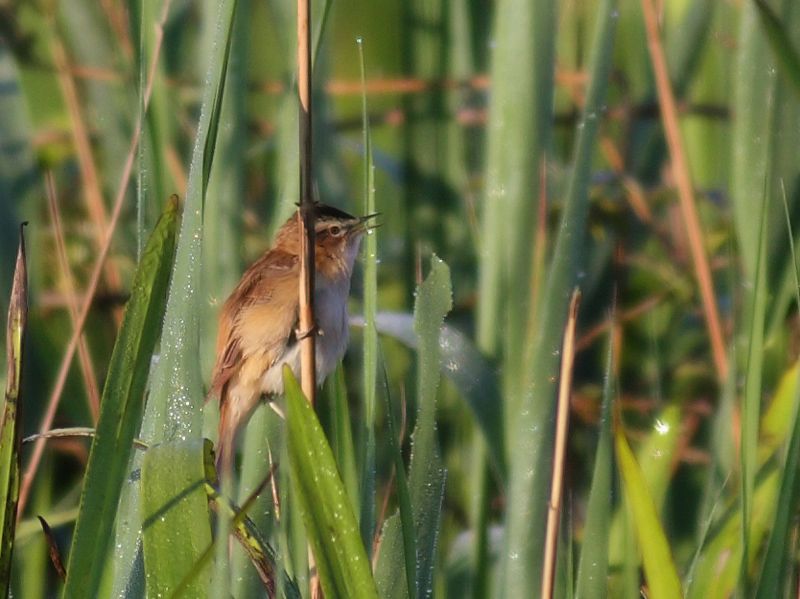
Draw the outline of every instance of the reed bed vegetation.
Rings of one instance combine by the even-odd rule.
[[[0,309],[7,317],[0,441],[0,594],[27,599],[54,597],[347,597],[778,597],[798,595],[800,290],[796,246],[800,204],[800,4],[791,0],[692,1],[618,0],[409,0],[312,3],[313,188],[316,199],[356,214],[381,213],[381,226],[365,237],[350,296],[351,339],[346,357],[310,405],[288,369],[280,414],[261,404],[242,435],[233,479],[220,482],[213,462],[219,406],[207,400],[219,311],[245,267],[262,252],[300,199],[294,3],[283,0],[60,0],[9,0],[0,4]]]

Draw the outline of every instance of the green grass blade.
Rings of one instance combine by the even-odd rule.
[[[611,513],[611,499],[614,486],[612,423],[612,403],[615,391],[614,378],[612,367],[614,362],[613,349],[613,342],[609,339],[609,346],[601,412],[600,431],[597,447],[593,476],[586,509],[586,520],[578,569],[575,597],[579,599],[592,598],[601,599],[607,595],[608,554]]]
[[[328,598],[345,598],[378,597],[365,550],[359,534],[358,526],[335,463],[334,457],[321,426],[289,368],[285,365],[284,374],[287,408],[288,445],[292,486],[295,495],[299,500],[303,519],[313,551],[323,591]]]
[[[687,589],[687,599],[722,599],[732,596],[740,579],[743,566],[742,558],[741,507],[736,496],[733,502],[728,502],[727,510],[713,526],[704,546],[697,559],[693,577]],[[778,501],[779,473],[774,466],[765,468],[760,471],[754,493],[749,545],[758,548],[764,540],[769,527],[773,522],[775,507]],[[753,568],[759,556],[751,552],[749,556],[748,571]]]
[[[81,505],[71,549],[64,596],[73,597],[97,594],[104,565],[111,542],[108,531],[113,529],[119,499],[133,449],[133,440],[141,420],[144,403],[144,393],[153,353],[160,334],[179,218],[178,198],[173,195],[147,244],[134,281],[123,324],[114,348],[102,398],[100,415],[89,458],[81,499]]]
[[[336,370],[326,381],[326,387],[328,391],[328,400],[331,406],[331,443],[335,458],[348,494],[353,502],[354,513],[360,513],[359,506],[359,477],[354,440],[352,429],[344,369],[340,363]]]
[[[416,577],[416,589],[407,590],[405,567],[405,548],[399,516],[394,516],[388,520],[384,528],[376,576],[382,597],[428,596],[432,593],[433,571],[438,542],[441,508],[444,490],[445,474],[436,437],[436,398],[440,375],[441,359],[439,339],[444,318],[452,306],[452,294],[449,267],[434,255],[431,260],[431,272],[417,290],[415,306],[414,323],[418,349],[418,408],[417,423],[412,438],[412,452],[409,477],[409,489],[413,508],[417,550]]]
[[[408,596],[412,598],[416,596],[417,542],[414,527],[414,517],[410,493],[401,451],[398,441],[389,391],[388,378],[384,369],[384,392],[389,443],[394,464],[397,487],[398,512],[402,534],[405,577],[406,581],[406,588],[410,589]]]
[[[204,485],[206,480],[205,459],[205,444],[211,443],[200,438],[185,441],[173,441],[151,447],[145,454],[141,472],[142,481],[141,488],[143,516],[142,533],[148,597],[169,597],[180,585],[185,584],[186,597],[207,597],[210,583],[210,564],[206,564],[200,573],[187,584],[183,582],[212,543],[209,507]]]
[[[362,539],[370,556],[375,527],[375,495],[376,443],[375,439],[378,341],[375,319],[377,307],[377,230],[371,230],[364,241],[364,271],[363,278],[364,294],[363,371],[363,407],[364,419],[361,433],[362,441],[360,512],[360,523]],[[373,159],[365,89],[366,71],[363,41],[359,38],[357,42],[358,47],[362,90],[361,99],[362,133],[362,142],[364,147],[363,202],[364,215],[376,213],[374,173]]]
[[[452,308],[452,291],[449,267],[435,255],[431,259],[431,271],[417,290],[414,314],[414,328],[418,338],[418,408],[417,423],[412,438],[412,449],[409,479],[412,496],[415,501],[418,556],[417,569],[417,596],[428,596],[432,593],[433,575],[438,540],[442,500],[444,491],[445,473],[441,460],[436,435],[436,397],[440,377],[441,357],[439,349],[439,337],[445,316]]]
[[[215,323],[226,293],[236,285],[241,270],[240,257],[240,242],[242,238],[242,216],[245,196],[244,179],[244,162],[241,158],[245,150],[247,56],[250,18],[248,0],[238,0],[230,34],[230,59],[224,61],[224,95],[219,103],[219,124],[214,136],[212,156],[217,156],[210,165],[205,196],[214,200],[206,203],[203,221],[203,284],[206,291],[201,297],[209,299],[200,304],[207,322]],[[216,547],[213,596],[223,596],[231,586],[231,581],[242,578],[241,572],[232,571],[227,543],[219,543]],[[211,373],[214,364],[216,345],[216,327],[210,326],[203,331],[200,338],[200,361],[204,373]],[[214,48],[217,1],[204,2],[206,27],[204,32],[205,42],[202,47],[210,50]],[[205,412],[205,436],[214,438],[219,420],[210,417],[213,411]],[[228,518],[218,518],[215,535],[219,538],[227,538],[230,532]],[[224,472],[220,483],[226,495],[233,495],[234,480]],[[208,61],[202,61],[203,69]]]
[[[654,428],[641,443],[636,453],[637,462],[640,466],[650,495],[654,502],[658,511],[661,512],[673,474],[672,466],[680,439],[681,425],[681,407],[674,404],[669,404],[656,416]],[[610,565],[616,566],[630,558],[625,529],[624,514],[619,510],[614,516],[611,523],[609,555]],[[638,562],[638,556],[634,555],[633,559]]]
[[[27,265],[25,254],[24,236],[20,227],[20,236],[9,306],[6,331],[6,353],[7,371],[2,416],[0,423],[0,506],[0,535],[0,596],[5,597],[9,595],[11,572],[11,563],[14,545],[20,477],[20,432],[21,428],[19,420],[21,392],[21,381],[28,307]]]
[[[478,344],[482,351],[494,357],[502,344],[498,324],[512,324],[506,332],[506,347],[513,353],[508,357],[519,367],[525,328],[522,324],[528,322],[531,243],[532,231],[536,231],[540,164],[551,141],[554,83],[554,56],[557,2],[553,0],[502,0],[495,9],[491,72],[493,81],[487,131],[486,197],[484,203],[479,289],[480,305],[477,328]]]
[[[786,594],[789,570],[789,564],[787,548],[791,547],[792,515],[800,497],[800,479],[798,475],[800,464],[800,395],[798,391],[797,378],[798,367],[796,363],[783,378],[782,382],[789,378],[793,389],[791,402],[784,401],[789,410],[789,418],[783,419],[791,423],[791,434],[784,464],[774,521],[768,542],[756,595],[757,599],[766,599]],[[797,308],[800,309],[800,277],[798,277],[796,255],[790,216],[784,187],[782,197],[788,233],[794,296]],[[762,420],[762,433],[766,427],[767,417],[772,410],[772,405]],[[773,405],[780,401],[781,397],[777,392]]]
[[[509,457],[509,481],[505,545],[501,567],[502,592],[509,597],[528,597],[531,589],[541,588],[541,566],[543,559],[544,535],[550,477],[556,383],[559,367],[562,334],[567,315],[567,298],[575,285],[584,260],[582,252],[589,201],[588,192],[592,158],[611,65],[615,24],[615,2],[607,0],[599,4],[589,67],[590,78],[584,111],[579,124],[571,175],[568,184],[560,227],[546,284],[537,316],[539,327],[526,368],[530,381],[518,405],[506,405],[506,411],[514,410],[506,419],[513,418],[513,426],[507,446]]]
[[[495,372],[495,367],[475,346],[469,338],[453,327],[446,324],[441,329],[439,341],[439,350],[441,354],[442,372],[456,387],[473,413],[477,424],[484,437],[492,463],[502,482],[506,483],[505,439],[502,414],[502,397]],[[414,333],[412,315],[404,313],[381,312],[376,315],[376,324],[379,332],[392,337],[413,349],[417,348],[417,339]]]
[[[764,360],[764,325],[767,305],[766,258],[766,220],[767,203],[765,189],[762,196],[760,215],[760,229],[754,285],[747,299],[748,303],[749,327],[747,342],[747,355],[744,393],[742,399],[740,461],[741,471],[740,484],[742,560],[745,565],[750,563],[750,551],[756,552],[756,547],[750,547],[750,534],[757,469],[759,425],[761,411],[762,375]],[[747,595],[750,584],[748,568],[744,566],[741,571],[741,581],[742,589]]]
[[[147,442],[200,436],[202,423],[203,389],[199,357],[201,266],[204,210],[210,172],[214,158],[231,43],[231,34],[236,4],[236,0],[228,0],[219,4],[216,51],[212,56],[202,102],[200,120],[190,168],[187,196],[164,323],[159,363],[154,373],[151,392],[140,437]]]
[[[618,464],[621,473],[625,495],[631,507],[643,560],[645,573],[651,598],[656,599],[677,599],[682,596],[681,585],[672,557],[668,542],[660,522],[656,508],[638,464],[626,440],[623,429],[619,428],[615,433],[615,442]]]
[[[781,378],[770,404],[761,420],[757,463],[759,467],[753,498],[749,542],[750,547],[760,547],[778,517],[780,477],[790,476],[788,472],[775,466],[783,463],[779,453],[786,443],[793,443],[789,436],[796,424],[798,366],[794,364]],[[741,505],[738,496],[719,500],[713,511],[721,514],[706,526],[710,529],[701,537],[702,545],[698,549],[691,571],[692,579],[687,579],[686,596],[690,598],[729,597],[736,587],[742,565]],[[752,571],[762,554],[758,551],[749,555],[748,571]]]
[[[282,509],[278,533],[281,539],[279,558],[283,560],[286,569],[296,580],[299,587],[305,592],[309,589],[312,576],[310,569],[309,547],[313,548],[304,522],[303,509],[305,498],[295,491],[292,480],[292,470],[287,431],[283,438],[283,445],[279,464],[289,464],[289,468],[278,468],[281,478],[279,482],[280,502]]]
[[[759,218],[754,218],[753,200],[763,196],[765,182],[769,175],[771,166],[768,156],[772,135],[770,127],[775,99],[775,78],[773,65],[766,42],[758,25],[755,4],[749,2],[742,5],[738,41],[737,61],[735,66],[732,110],[736,116],[732,124],[731,196],[739,253],[743,267],[743,282],[750,287],[753,283],[757,266],[761,225]]]
[[[792,432],[780,482],[777,505],[761,573],[759,584],[755,595],[757,599],[768,599],[774,597],[785,596],[789,571],[789,561],[792,553],[786,550],[793,545],[791,541],[794,513],[800,499],[800,419],[797,407],[800,397],[796,390]]]
[[[138,29],[138,43],[137,54],[139,86],[138,109],[145,115],[144,126],[138,150],[136,175],[137,233],[137,261],[141,256],[147,232],[161,207],[155,204],[177,189],[168,167],[168,154],[175,146],[175,123],[172,117],[178,107],[177,97],[168,89],[163,61],[156,66],[148,108],[146,114],[144,103],[146,82],[151,62],[157,50],[157,40],[167,18],[164,3],[170,0],[156,1],[144,1],[131,4],[131,24]]]

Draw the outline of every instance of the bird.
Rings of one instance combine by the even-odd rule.
[[[262,398],[270,400],[283,393],[282,367],[287,363],[295,375],[299,377],[300,363],[299,294],[301,239],[301,221],[294,214],[280,228],[271,247],[246,270],[220,311],[215,359],[209,395],[218,397],[220,402],[219,430],[216,454],[218,468],[232,468],[236,436]],[[327,375],[331,373],[345,353],[349,336],[347,306],[354,264],[363,234],[371,228],[369,221],[378,214],[356,217],[334,207],[317,202],[314,206],[315,238],[315,274],[314,297],[316,345],[316,382],[321,385]]]

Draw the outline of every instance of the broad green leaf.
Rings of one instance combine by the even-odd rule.
[[[141,473],[141,495],[143,518],[142,528],[144,563],[148,596],[157,597],[169,597],[180,585],[184,585],[185,597],[207,597],[210,586],[210,562],[187,585],[184,581],[210,546],[212,540],[209,509],[205,488],[206,477],[205,456],[207,440],[191,439],[167,442],[153,446],[145,453]]]
[[[681,584],[672,557],[669,545],[660,521],[658,513],[640,468],[625,438],[623,429],[619,427],[615,433],[615,442],[617,459],[623,482],[624,491],[632,511],[644,565],[644,569],[650,596],[654,599],[679,599],[682,595]]]
[[[160,334],[179,218],[178,198],[173,195],[147,244],[134,280],[123,323],[113,351],[102,397],[100,414],[90,453],[81,499],[81,505],[71,548],[64,597],[97,596],[104,565],[113,539],[106,533],[113,529],[119,499],[130,462],[135,434],[140,424],[144,403],[145,390],[153,353]]]
[[[525,384],[519,397],[504,404],[508,429],[506,448],[509,464],[509,480],[505,522],[506,532],[500,578],[500,592],[508,597],[528,597],[532,589],[541,588],[541,568],[532,565],[543,563],[544,539],[554,440],[553,424],[562,335],[567,316],[568,299],[586,262],[583,247],[589,204],[589,185],[596,138],[605,103],[607,85],[610,72],[616,19],[616,3],[612,0],[598,2],[588,70],[589,79],[584,108],[579,122],[572,163],[572,171],[568,182],[552,259],[534,318],[536,327],[531,343],[524,351],[526,359],[522,371]],[[523,277],[514,281],[517,286],[530,278]]]
[[[442,499],[444,492],[445,472],[440,456],[436,434],[436,395],[440,376],[441,358],[439,340],[444,318],[452,306],[452,296],[449,267],[434,255],[431,260],[431,271],[417,290],[415,303],[414,324],[418,348],[418,409],[417,422],[412,438],[412,452],[408,480],[413,511],[417,551],[416,572],[416,589],[407,589],[405,566],[405,545],[399,513],[389,518],[384,527],[376,575],[381,597],[423,597],[432,594],[433,571],[438,543]]]
[[[325,435],[313,410],[303,394],[289,367],[285,365],[284,374],[287,408],[288,448],[293,492],[299,501],[304,522],[316,562],[317,569],[325,596],[330,599],[347,598],[378,597],[367,556],[359,532],[358,525]]]
[[[20,478],[20,427],[19,419],[21,395],[21,382],[28,308],[28,287],[24,237],[20,226],[20,234],[7,320],[6,333],[6,361],[7,365],[6,382],[0,426],[0,535],[0,596],[5,597],[9,595],[11,564],[14,546]]]

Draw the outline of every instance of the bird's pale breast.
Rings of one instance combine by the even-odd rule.
[[[323,276],[317,276],[315,284],[315,315],[318,328],[318,335],[316,339],[316,377],[319,384],[335,369],[338,362],[344,355],[348,340],[348,324],[347,303],[350,286],[350,277],[340,277],[333,281]],[[273,366],[267,369],[261,380],[261,392],[267,394],[279,394],[283,392],[282,368],[283,364],[288,364],[296,376],[300,377],[300,344],[296,342],[287,345],[282,357],[277,360]]]

